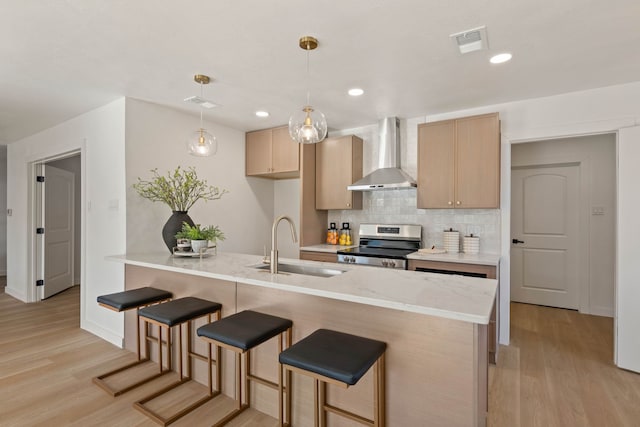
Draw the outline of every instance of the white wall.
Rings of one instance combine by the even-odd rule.
[[[640,341],[638,333],[638,325],[640,325],[640,311],[638,307],[640,300],[640,287],[639,283],[640,271],[640,250],[638,244],[638,240],[640,236],[640,224],[637,217],[640,210],[640,193],[638,186],[640,179],[640,173],[638,165],[640,158],[640,125],[632,128],[622,129],[619,134],[618,157],[618,259],[617,267],[618,275],[618,285],[616,302],[618,317],[616,321],[617,339],[616,359],[619,366],[633,371],[640,372]]]
[[[73,284],[80,284],[81,276],[81,229],[82,197],[81,174],[81,158],[79,154],[62,159],[48,162],[46,164],[66,171],[74,173],[75,192],[74,211],[74,273]]]
[[[186,136],[199,127],[199,119],[196,114],[191,115],[161,106],[134,99],[126,99],[126,179],[127,203],[127,253],[168,251],[162,239],[161,230],[171,214],[170,208],[160,202],[152,202],[139,196],[132,186],[139,177],[145,179],[151,176],[150,170],[156,168],[163,174],[178,167],[195,167],[199,177],[207,180],[210,184],[229,190],[221,199],[207,202],[198,201],[188,213],[195,223],[219,225],[227,239],[217,243],[221,251],[262,254],[264,245],[270,246],[270,234],[274,208],[274,183],[269,180],[245,177],[245,139],[244,132],[212,123],[205,123],[205,127],[218,138],[217,155],[209,157],[197,157],[187,154]]]
[[[33,301],[35,297],[32,285],[33,279],[28,268],[31,244],[25,237],[30,235],[28,228],[30,220],[29,202],[31,180],[30,163],[64,153],[81,149],[82,167],[82,232],[84,245],[82,249],[84,261],[81,273],[81,327],[90,331],[120,346],[124,319],[121,315],[99,308],[95,301],[98,295],[123,289],[123,266],[118,263],[106,261],[104,256],[124,253],[126,248],[126,214],[124,135],[125,99],[120,99],[109,104],[84,114],[47,130],[8,145],[8,207],[13,209],[13,215],[8,218],[8,230],[7,237],[12,249],[7,255],[8,268],[6,292],[23,301]]]
[[[6,241],[7,231],[7,147],[3,145],[0,145],[0,276],[6,275],[7,263],[7,239]]]

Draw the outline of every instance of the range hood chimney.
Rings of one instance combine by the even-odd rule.
[[[416,181],[400,168],[401,148],[399,119],[396,117],[390,117],[381,120],[379,123],[379,131],[380,135],[378,155],[378,168],[358,181],[347,187],[348,190],[359,191],[369,191],[402,188],[412,188],[417,186]]]

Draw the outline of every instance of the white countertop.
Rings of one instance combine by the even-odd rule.
[[[300,251],[324,252],[331,253],[337,253],[337,251],[355,247],[358,245],[352,245],[346,246],[342,245],[320,244],[312,245],[308,246],[300,247]]]
[[[491,254],[481,253],[477,254],[455,253],[429,254],[423,254],[415,251],[414,253],[407,255],[408,259],[433,261],[483,265],[488,265],[497,267],[499,266],[500,256],[499,254]]]
[[[132,265],[206,277],[346,301],[487,325],[496,295],[497,280],[390,269],[296,260],[280,258],[281,263],[316,265],[347,271],[342,274],[328,278],[294,274],[282,274],[272,275],[267,271],[260,271],[252,267],[261,263],[262,256],[220,252],[216,255],[205,258],[177,258],[165,253],[133,254],[111,256],[106,259]]]

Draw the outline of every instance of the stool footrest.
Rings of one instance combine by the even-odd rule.
[[[325,403],[322,408],[328,412],[331,412],[360,423],[369,426],[374,426],[374,421],[366,418],[354,413],[338,407]]]
[[[145,358],[131,363],[108,372],[92,378],[93,383],[100,387],[114,397],[118,396],[137,387],[153,380],[172,371],[169,370],[165,370],[146,377],[124,387],[117,389],[107,384],[105,379],[124,371],[147,362],[151,362],[150,359]]]
[[[164,426],[166,426],[174,422],[205,403],[216,397],[220,392],[216,391],[201,398],[175,413],[167,417],[165,417],[153,410],[147,407],[146,404],[163,394],[182,385],[192,381],[190,378],[183,378],[148,396],[134,403],[134,408],[143,413],[156,422]]]
[[[250,406],[247,404],[242,404],[239,408],[235,409],[231,412],[226,415],[220,420],[215,423],[212,427],[221,427],[225,425],[230,421],[246,410]]]

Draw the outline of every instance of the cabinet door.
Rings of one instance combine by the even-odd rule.
[[[300,251],[300,256],[299,254],[301,260],[306,260],[324,262],[332,262],[337,263],[338,258],[336,253],[313,252],[309,251]]]
[[[351,136],[336,138],[329,138],[316,145],[316,209],[326,210],[333,209],[339,210],[346,209],[361,209],[362,193],[349,191],[346,187],[362,177],[362,139]]]
[[[256,131],[246,133],[246,150],[245,154],[246,164],[245,174],[248,176],[255,175],[262,175],[270,173],[272,168],[272,133],[271,129]]]
[[[293,172],[299,170],[299,144],[292,140],[289,134],[288,126],[272,129],[272,172],[276,173],[283,172]]]
[[[498,113],[478,116],[456,120],[456,198],[455,203],[457,208],[499,208],[500,174],[500,153],[499,124]]]
[[[420,125],[418,131],[418,169],[417,192],[417,208],[454,208],[454,181],[455,125],[453,120],[439,122],[429,123]]]

